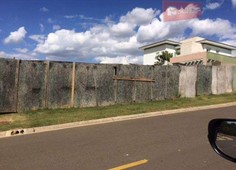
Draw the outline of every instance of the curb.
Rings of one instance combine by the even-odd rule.
[[[225,107],[236,106],[236,102],[232,102],[232,103],[219,104],[215,105],[204,106],[187,108],[172,110],[161,111],[145,113],[138,114],[132,115],[119,116],[115,117],[105,118],[92,120],[76,122],[62,124],[54,125],[39,127],[23,129],[17,129],[0,132],[0,138],[11,137],[23,135],[28,134],[38,133],[52,131],[64,129],[79,127],[94,125],[109,123],[122,121],[129,120],[145,118],[157,116],[161,116],[179,113],[182,113],[191,111],[195,111],[211,109],[220,108]]]

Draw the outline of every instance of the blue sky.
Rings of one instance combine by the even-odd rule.
[[[234,45],[236,45],[236,0],[181,0],[185,2],[197,2],[202,4],[202,14],[200,18],[167,22],[163,20],[162,0],[9,0],[1,2],[0,9],[0,57],[12,58],[12,57],[29,60],[50,60],[71,61],[95,63],[135,63],[142,64],[142,52],[137,47],[165,39],[170,39],[178,41],[193,36],[201,36],[213,40]],[[171,1],[182,2],[178,0]]]

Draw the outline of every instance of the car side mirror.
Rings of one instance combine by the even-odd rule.
[[[208,138],[211,145],[215,152],[219,155],[226,159],[236,163],[236,119],[214,119],[210,121],[208,127]]]

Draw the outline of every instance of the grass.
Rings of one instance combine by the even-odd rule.
[[[230,93],[232,94],[217,95],[203,96],[199,96],[195,98],[181,98],[171,99],[163,101],[156,101],[145,103],[121,104],[114,105],[110,106],[98,107],[83,108],[61,109],[47,109],[34,111],[30,111],[21,113],[4,114],[0,115],[0,131],[3,131],[18,128],[26,128],[44,126],[58,124],[95,119],[111,117],[125,115],[137,114],[142,113],[167,110],[200,106],[210,105],[224,103],[232,102],[236,101],[236,93]]]

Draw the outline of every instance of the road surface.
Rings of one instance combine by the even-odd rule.
[[[195,170],[225,170],[236,169],[236,164],[230,162],[216,155],[210,147],[207,138],[207,126],[210,119],[217,118],[236,118],[236,106],[223,108],[174,114],[112,123],[75,128],[61,130],[13,137],[0,139],[0,170],[57,170],[63,169],[74,170],[103,170],[115,168],[124,165],[132,166],[131,170],[135,169],[140,170]]]

